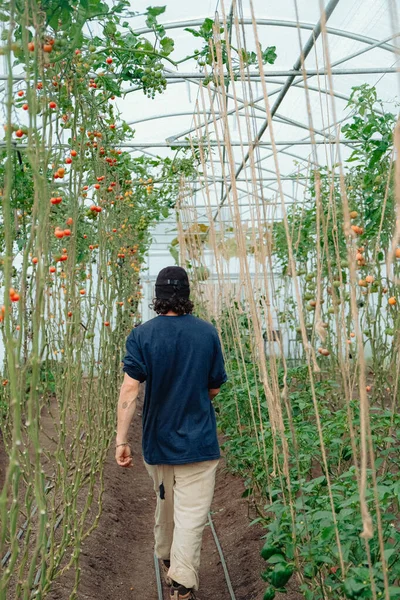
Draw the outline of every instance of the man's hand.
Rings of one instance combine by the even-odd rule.
[[[115,457],[118,465],[126,468],[131,467],[133,467],[133,461],[131,453],[131,449],[129,445],[124,445],[116,448],[116,453]]]
[[[133,467],[131,453],[130,445],[118,445],[125,443],[128,439],[128,435],[130,424],[136,410],[136,400],[139,390],[140,382],[130,377],[125,372],[124,381],[121,387],[117,413],[117,424],[116,447],[116,453],[115,457],[118,465],[124,467]]]

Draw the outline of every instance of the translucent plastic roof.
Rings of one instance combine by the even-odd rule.
[[[337,126],[352,115],[346,106],[353,87],[367,83],[376,87],[378,95],[394,111],[393,104],[399,92],[399,76],[395,69],[399,66],[399,26],[395,19],[400,7],[400,0],[282,0],[278,2],[253,0],[259,39],[262,46],[276,46],[276,64],[264,66],[270,105],[282,98],[272,123],[279,157],[279,169],[287,202],[298,196],[301,185],[293,183],[293,173],[309,168],[310,160],[321,165],[332,164],[337,158],[334,145],[326,142],[339,135]],[[200,72],[194,59],[180,64],[178,69],[171,67],[172,76],[165,94],[150,102],[140,91],[130,92],[119,105],[123,115],[136,129],[133,153],[147,153],[165,156],[174,154],[167,144],[184,142],[189,134],[196,135],[194,115],[198,126],[198,108],[195,101],[199,98]],[[179,61],[199,47],[199,40],[186,31],[186,27],[198,28],[206,17],[223,19],[223,11],[228,16],[232,5],[231,0],[208,1],[201,3],[196,0],[169,0],[164,14],[159,18],[175,41],[174,60]],[[314,38],[323,6],[331,13],[326,24],[327,36],[319,35],[305,61],[313,127],[316,145],[311,149],[310,126],[303,77],[298,75],[287,87],[293,69],[307,45]],[[172,260],[166,247],[175,234],[171,219],[155,228],[149,263],[151,276]],[[261,166],[263,192],[276,196],[276,169],[270,145],[270,132],[268,127],[260,140],[257,156]],[[266,120],[265,104],[260,81],[255,77],[251,82],[251,92],[254,102],[251,139],[244,139],[250,145]],[[249,49],[255,49],[250,0],[244,0],[236,5]],[[238,141],[238,119],[244,119],[244,109],[242,117],[232,113],[228,118],[233,145]],[[190,201],[198,206],[195,217],[200,220],[205,213],[203,195],[199,193]],[[240,201],[245,219],[249,196],[243,184]],[[212,205],[216,211],[223,195],[214,181],[213,191],[215,199]],[[327,70],[329,65],[332,69],[334,104],[328,96],[330,86]],[[243,163],[243,149],[239,145],[234,149],[236,165]],[[143,16],[134,19],[135,28],[147,33]],[[149,4],[148,0],[138,0],[133,7],[140,13]],[[346,158],[351,151],[351,145],[341,145],[341,158]],[[211,140],[216,139],[214,124],[208,123],[208,135]],[[245,166],[238,178],[238,189],[246,178]],[[235,90],[239,99],[241,90],[239,81]],[[212,154],[214,163],[218,163],[218,152]],[[286,84],[287,89],[281,98],[281,91]],[[211,107],[203,105],[202,110],[206,112]]]

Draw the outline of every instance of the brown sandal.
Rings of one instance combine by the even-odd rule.
[[[187,590],[187,588],[183,588],[183,586],[180,586],[176,587],[171,587],[171,600],[199,600],[196,596],[193,590]]]
[[[172,579],[168,576],[169,566],[168,567],[164,560],[162,560],[160,561],[161,565],[161,569],[162,575],[167,586],[172,586]]]

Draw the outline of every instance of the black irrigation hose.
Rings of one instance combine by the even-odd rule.
[[[221,545],[218,538],[211,516],[211,512],[209,512],[208,517],[209,523],[214,539],[220,558],[226,581],[229,593],[230,593],[231,600],[236,600],[235,594],[233,589],[228,570],[222,549]]]
[[[236,600],[236,598],[232,585],[227,566],[220,542],[215,529],[213,521],[212,522],[211,511],[208,514],[208,520],[220,558],[225,577],[226,582],[227,586],[230,596],[231,600]],[[154,562],[156,577],[157,588],[158,596],[158,600],[163,600],[163,592],[161,580],[159,560],[154,553]]]
[[[156,555],[155,553],[154,556],[154,562],[157,586],[158,600],[163,600],[163,592],[161,579],[160,570],[159,560]]]

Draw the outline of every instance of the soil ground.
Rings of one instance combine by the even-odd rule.
[[[117,466],[114,457],[114,447],[110,448],[105,465],[104,476],[105,489],[102,514],[99,525],[83,544],[80,562],[81,576],[77,600],[158,600],[153,558],[153,518],[155,506],[155,496],[151,481],[143,464],[141,454],[141,408],[139,403],[137,414],[131,426],[130,438],[135,459],[134,468],[126,469]],[[242,497],[244,486],[242,481],[225,470],[225,461],[221,459],[212,509],[213,520],[223,551],[237,600],[262,600],[265,585],[259,576],[265,565],[259,554],[262,543],[263,530],[257,525],[249,527],[248,501]],[[220,560],[210,528],[207,526],[204,533],[200,579],[201,585],[198,595],[200,600],[230,600]],[[46,598],[50,600],[69,600],[76,573],[71,569],[55,582]],[[297,592],[293,580],[293,587],[285,596],[286,600],[299,600],[303,597]],[[168,590],[164,588],[164,599],[168,599]]]

